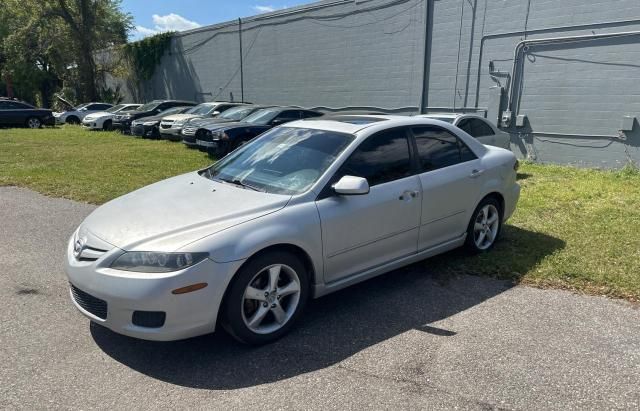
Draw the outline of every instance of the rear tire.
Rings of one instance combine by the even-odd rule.
[[[80,124],[80,121],[78,117],[74,116],[70,116],[64,121],[68,124]]]
[[[26,126],[31,129],[36,129],[41,128],[42,124],[41,120],[39,118],[35,117],[31,117],[26,120]]]
[[[302,314],[309,295],[309,283],[308,274],[302,262],[292,254],[280,251],[276,251],[259,255],[249,260],[237,273],[229,287],[222,306],[223,318],[222,324],[229,334],[242,343],[253,345],[260,345],[272,342],[280,338],[290,331]]]
[[[468,251],[474,254],[486,252],[493,247],[500,234],[502,227],[503,212],[499,203],[494,197],[485,197],[476,208],[469,223],[465,242],[465,246]]]

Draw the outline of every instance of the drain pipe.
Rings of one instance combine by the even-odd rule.
[[[640,35],[640,30],[635,31],[619,32],[586,35],[554,37],[538,39],[528,39],[520,41],[516,46],[514,50],[513,63],[511,74],[512,83],[509,91],[508,110],[514,115],[518,114],[519,107],[515,105],[515,92],[516,86],[520,89],[521,78],[517,79],[514,78],[520,58],[521,51],[531,46],[536,45],[557,43],[589,41],[594,40],[608,38],[624,37]]]
[[[526,35],[538,34],[547,32],[576,30],[587,29],[601,28],[609,26],[618,26],[625,25],[640,24],[640,19],[630,19],[626,20],[620,20],[595,23],[550,27],[535,29],[526,29]],[[476,85],[475,106],[479,106],[479,100],[482,64],[483,59],[485,42],[490,39],[504,37],[516,36],[525,34],[525,30],[519,30],[515,31],[492,33],[484,35],[480,41],[477,71],[476,72]]]
[[[240,63],[240,78],[241,98],[241,102],[244,103],[245,102],[244,95],[244,88],[243,57],[243,53],[242,30],[242,22],[241,18],[238,18],[238,25],[239,41]]]

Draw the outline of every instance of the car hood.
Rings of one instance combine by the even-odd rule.
[[[97,237],[115,246],[127,251],[160,251],[169,252],[178,250],[187,245],[202,238],[219,232],[234,226],[276,211],[284,207],[291,196],[271,194],[249,190],[230,184],[216,182],[203,177],[194,172],[165,180],[142,188],[104,204],[87,217],[81,226],[81,230],[87,230]]]
[[[87,118],[97,119],[98,118],[112,116],[115,114],[104,111],[101,112],[95,112],[85,116],[85,120]]]
[[[201,117],[201,115],[193,114],[173,114],[175,115],[170,115],[163,118],[163,120],[173,121],[182,120],[186,120],[198,117]]]
[[[206,123],[200,127],[212,131],[224,129],[229,129],[237,127],[253,127],[254,125],[249,123],[241,122],[227,122],[223,123]]]
[[[198,119],[192,120],[189,124],[189,125],[199,127],[206,127],[210,125],[218,125],[223,124],[234,123],[238,120],[234,120],[222,118],[201,118],[203,119]]]

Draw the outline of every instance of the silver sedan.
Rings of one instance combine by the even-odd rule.
[[[156,183],[109,202],[93,212],[72,235],[68,245],[66,264],[72,301],[84,315],[118,333],[149,340],[175,340],[213,332],[219,323],[239,341],[251,344],[267,343],[284,335],[299,320],[307,301],[422,259],[462,246],[473,252],[485,252],[493,246],[505,221],[513,214],[521,190],[516,182],[517,160],[509,150],[485,146],[449,123],[424,118],[370,115],[366,116],[338,116],[298,121],[272,129],[226,156],[211,167]]]

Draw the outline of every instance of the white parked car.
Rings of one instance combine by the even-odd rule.
[[[431,113],[419,115],[417,117],[429,118],[448,122],[463,130],[473,137],[477,139],[484,144],[510,149],[510,135],[498,128],[487,119],[477,115],[472,114],[454,113]]]
[[[62,124],[66,123],[71,124],[80,124],[86,115],[97,112],[104,111],[112,107],[112,104],[104,103],[88,103],[75,107],[70,110],[62,112],[54,112],[53,114],[57,124]]]
[[[201,103],[182,114],[177,114],[164,117],[160,123],[160,132],[161,138],[178,141],[182,140],[181,132],[185,124],[190,120],[200,118],[214,117],[218,114],[223,112],[228,109],[243,104],[241,103],[219,102],[208,102],[206,103]]]
[[[140,104],[118,104],[104,111],[96,112],[86,115],[82,121],[82,126],[89,129],[98,130],[111,130],[112,128],[113,120],[116,114],[122,111],[134,110],[142,105]]]
[[[210,167],[155,183],[109,202],[92,212],[72,235],[67,248],[66,265],[73,303],[84,315],[118,333],[149,340],[175,340],[213,332],[219,322],[241,342],[255,344],[270,342],[286,333],[300,317],[307,301],[397,268],[463,245],[473,252],[485,252],[493,246],[505,221],[513,214],[521,190],[516,181],[517,160],[511,151],[484,145],[452,125],[424,118],[393,116],[336,116],[327,118],[295,121],[272,129],[240,147]]]

